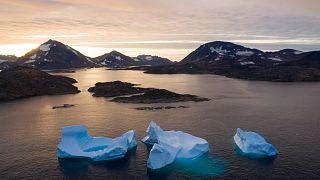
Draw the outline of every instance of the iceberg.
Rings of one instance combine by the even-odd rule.
[[[241,130],[243,129],[237,128],[237,131],[233,138],[237,146],[240,150],[242,154],[249,157],[258,158],[264,158],[274,156],[278,154],[278,152],[275,147],[267,142],[266,141],[263,137],[258,134],[254,132],[245,131]]]
[[[207,141],[201,138],[190,135],[190,134],[179,131],[163,131],[155,122],[151,121],[147,129],[147,136],[142,139],[142,142],[148,145],[152,145],[153,146],[150,152],[147,164],[148,168],[153,169],[159,169],[171,164],[176,160],[193,160],[200,156],[209,151],[209,145]]]
[[[113,139],[106,137],[91,137],[88,133],[87,128],[83,125],[77,125],[73,126],[67,126],[62,128],[62,137],[61,142],[58,146],[58,158],[89,158],[95,161],[103,161],[114,160],[119,159],[124,157],[127,152],[137,146],[136,139],[136,134],[134,130],[130,130],[119,137]]]

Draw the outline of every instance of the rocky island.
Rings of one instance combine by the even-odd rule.
[[[126,82],[116,81],[112,81],[114,82],[105,82],[103,83],[99,82],[95,84],[95,87],[92,87],[88,89],[88,91],[93,93],[93,96],[98,97],[114,97],[119,96],[130,95],[134,94],[143,93],[149,90],[151,90],[151,88],[147,88],[135,87],[139,85]]]
[[[176,93],[163,89],[153,89],[142,94],[129,96],[127,97],[117,97],[112,100],[113,102],[128,103],[150,104],[153,103],[168,103],[183,102],[192,101],[197,102],[204,101],[208,101],[211,99],[199,97],[194,95],[186,94],[180,94]]]
[[[210,99],[188,94],[181,94],[175,93],[164,89],[148,88],[135,87],[139,85],[126,82],[116,81],[111,82],[96,83],[94,87],[89,88],[88,91],[93,93],[93,96],[100,97],[116,97],[110,100],[114,102],[125,103],[137,103],[141,104],[160,103],[170,103],[181,102],[192,101],[196,102],[205,101],[209,101]]]
[[[48,74],[48,73],[31,68],[27,67],[22,67],[18,66],[18,67],[11,68],[4,70],[0,73],[0,101],[6,101],[35,96],[46,95],[53,95],[74,94],[80,92],[77,87],[72,84],[77,82],[76,80],[71,78],[60,76],[56,76]]]

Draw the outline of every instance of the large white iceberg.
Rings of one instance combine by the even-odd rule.
[[[263,137],[258,134],[254,132],[244,131],[237,127],[237,131],[233,138],[237,146],[241,151],[242,154],[246,156],[257,158],[263,158],[277,155],[279,153],[273,145],[268,143]]]
[[[67,126],[62,128],[62,137],[61,142],[58,146],[58,158],[89,158],[95,161],[103,161],[114,160],[118,159],[123,158],[128,151],[136,146],[136,135],[134,130],[131,130],[125,133],[121,136],[113,139],[105,137],[91,137],[88,133],[87,128],[83,125],[78,125],[74,126]]]
[[[147,164],[148,168],[153,169],[158,169],[163,167],[172,163],[178,159],[188,159],[192,160],[200,156],[209,151],[209,146],[207,141],[201,138],[190,135],[190,134],[179,131],[163,131],[155,122],[151,121],[147,130],[147,136],[142,139],[142,142],[149,145],[153,145],[153,146],[150,152]]]

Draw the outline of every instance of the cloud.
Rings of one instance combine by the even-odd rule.
[[[101,48],[129,48],[137,47],[146,49],[151,46],[156,49],[167,47],[172,47],[172,51],[183,48],[188,49],[196,48],[200,43],[217,40],[235,41],[268,46],[272,44],[279,49],[279,44],[286,45],[291,41],[297,44],[302,44],[306,48],[308,43],[313,44],[312,50],[317,42],[303,39],[318,39],[320,35],[320,13],[318,9],[320,1],[316,0],[271,0],[264,2],[257,0],[142,0],[79,0],[75,1],[69,0],[11,0],[9,1],[0,1],[0,35],[0,44],[19,44],[42,43],[47,37],[60,40],[66,43],[77,44],[85,42],[89,46]]]

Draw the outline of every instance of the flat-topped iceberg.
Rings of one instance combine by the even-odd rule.
[[[254,132],[244,131],[237,127],[237,131],[233,138],[237,146],[240,150],[242,154],[249,157],[258,158],[263,158],[277,155],[279,153],[273,145],[268,143],[263,137],[258,134]]]
[[[123,158],[128,151],[136,146],[136,135],[134,130],[130,130],[119,137],[113,139],[106,137],[91,137],[88,133],[87,128],[83,125],[77,125],[75,126],[67,126],[62,128],[62,137],[61,142],[58,146],[58,158],[89,158],[95,161],[103,161],[114,160],[118,159]]]
[[[147,136],[142,139],[142,142],[149,145],[153,145],[153,146],[150,152],[147,164],[148,168],[153,169],[159,169],[174,162],[175,160],[180,159],[192,160],[200,156],[209,151],[209,146],[207,141],[201,138],[190,135],[190,134],[179,131],[163,131],[155,122],[151,121],[147,130]]]

